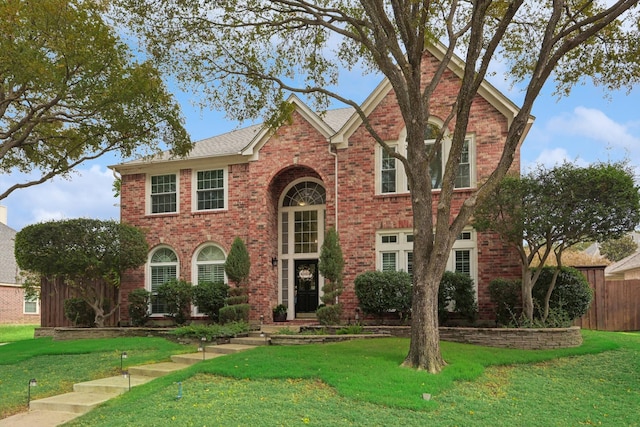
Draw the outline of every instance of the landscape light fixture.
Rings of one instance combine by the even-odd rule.
[[[127,359],[128,356],[126,351],[125,351],[121,353],[121,371],[123,371],[123,359]]]
[[[131,389],[131,376],[128,370],[123,370],[122,373],[123,378],[128,379],[128,386],[129,392]]]
[[[30,409],[31,391],[31,387],[33,387],[37,386],[37,380],[34,378],[33,378],[29,380],[28,387],[28,396],[27,403],[28,409]]]
[[[207,338],[203,336],[200,341],[201,341],[199,346],[198,351],[201,351],[203,356],[203,361],[205,360],[206,346],[206,344]]]

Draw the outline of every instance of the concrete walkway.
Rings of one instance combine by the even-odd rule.
[[[172,361],[128,368],[129,377],[117,376],[74,384],[73,392],[30,401],[30,411],[5,418],[0,420],[0,427],[53,427],[58,426],[91,410],[110,399],[128,391],[132,387],[144,384],[156,378],[187,367],[203,360],[207,360],[249,349],[259,345],[269,345],[269,339],[257,333],[249,337],[232,339],[230,344],[206,346],[205,352],[170,356]]]

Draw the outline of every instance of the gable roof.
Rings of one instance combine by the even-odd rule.
[[[175,158],[167,151],[155,156],[138,159],[109,167],[117,171],[124,171],[128,169],[134,169],[147,164],[161,162],[175,162],[216,157],[240,156],[247,160],[256,160],[259,150],[271,135],[273,130],[261,123],[195,142],[192,151],[184,158]],[[295,110],[327,139],[330,143],[345,147],[351,134],[362,124],[362,119],[352,107],[328,110],[321,116],[314,112],[295,95],[291,95],[288,101],[294,104]],[[505,116],[510,124],[519,110],[517,106],[488,82],[484,80],[477,93]],[[392,88],[390,81],[386,77],[360,106],[367,117],[373,111]],[[463,60],[454,54],[448,66],[453,73],[462,78],[465,64]],[[443,45],[438,43],[430,46],[426,49],[440,62],[444,57],[447,48]],[[524,140],[533,122],[533,117],[531,116],[520,142]]]
[[[17,284],[17,279],[16,277],[18,270],[14,252],[16,231],[4,224],[0,222],[0,284]]]
[[[485,79],[481,83],[477,93],[507,118],[509,127],[519,110],[519,107]],[[366,116],[369,116],[386,95],[392,89],[391,82],[386,77],[376,88],[363,103],[360,107]],[[362,119],[358,114],[354,114],[331,140],[332,143],[343,145],[347,143],[349,137],[362,123]],[[454,53],[448,65],[448,69],[454,73],[458,78],[462,79],[464,71],[465,65],[464,61]],[[427,45],[427,51],[431,54],[439,61],[443,60],[447,50],[446,46],[441,43]],[[519,142],[523,142],[529,130],[533,123],[534,117],[530,116],[526,127]]]
[[[610,265],[605,268],[605,276],[610,276],[622,274],[627,271],[638,269],[640,269],[640,251],[636,251],[636,252],[630,255],[625,258]]]

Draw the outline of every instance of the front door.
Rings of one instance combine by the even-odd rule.
[[[300,314],[313,313],[317,310],[319,297],[319,293],[318,288],[319,284],[318,277],[318,259],[310,260],[295,260],[295,309],[296,315]]]

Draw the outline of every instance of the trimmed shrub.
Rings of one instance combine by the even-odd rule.
[[[149,318],[149,308],[151,293],[141,287],[131,292],[128,297],[128,310],[130,321],[132,326],[144,326]]]
[[[211,325],[191,325],[178,328],[170,332],[172,334],[180,337],[191,338],[199,340],[204,336],[210,342],[220,338],[230,338],[242,333],[248,332],[250,328],[248,323],[244,322],[231,322],[224,325],[215,324]]]
[[[240,304],[234,305],[226,306],[220,309],[219,314],[220,324],[226,324],[232,322],[238,322],[243,321],[248,323],[249,318],[250,304]]]
[[[521,311],[521,297],[522,293],[521,286],[521,281],[516,279],[512,280],[500,278],[490,281],[489,288],[490,299],[495,305],[496,322],[501,325],[506,326],[520,318]]]
[[[250,271],[250,260],[248,251],[242,239],[238,237],[236,237],[233,242],[225,263],[225,272],[228,278],[238,286],[242,285],[248,278]]]
[[[248,297],[247,293],[242,295],[233,296],[226,298],[226,303],[229,305],[237,305],[244,304],[248,303]]]
[[[183,280],[172,279],[158,287],[158,297],[166,301],[166,305],[169,316],[173,318],[176,325],[184,325],[191,315],[189,313],[192,296],[193,287],[190,283]]]
[[[197,306],[199,311],[206,314],[209,318],[211,322],[217,322],[219,318],[219,310],[223,307],[228,294],[229,287],[225,283],[219,282],[202,282],[193,288],[193,303]]]
[[[402,319],[409,313],[411,308],[412,286],[412,280],[410,275],[405,272],[387,271],[372,271],[361,274],[355,278],[355,291],[359,301],[359,305],[364,313],[380,316],[381,321],[384,314],[391,311],[396,311]]]
[[[555,311],[557,316],[559,310],[564,311],[569,320],[572,321],[582,316],[588,311],[593,295],[591,288],[585,276],[580,272],[574,268],[568,267],[562,267],[549,301],[550,309]],[[541,272],[532,292],[537,317],[541,319],[541,313],[544,308],[544,302],[546,293],[551,283],[554,271],[556,267],[544,267]]]
[[[81,298],[71,298],[64,301],[64,316],[76,326],[89,327],[93,327],[95,322],[95,313],[91,306]]]
[[[450,316],[452,312],[460,315],[465,319],[471,322],[475,321],[478,315],[478,311],[474,288],[473,279],[464,273],[458,273],[446,271],[443,276],[440,283],[438,298],[438,311],[440,324],[443,324]]]
[[[333,226],[326,233],[324,242],[322,246],[318,265],[318,269],[325,279],[325,283],[322,289],[323,293],[321,300],[326,306],[337,304],[338,298],[343,293],[343,277],[344,261],[338,234]],[[336,313],[341,314],[341,309],[337,309],[329,316],[329,311],[325,311],[326,320],[334,322],[333,317]]]
[[[340,323],[341,316],[342,312],[342,304],[334,304],[332,305],[326,305],[318,308],[316,312],[317,319],[321,325],[336,325]]]

